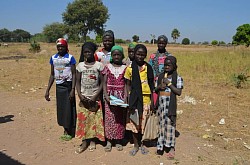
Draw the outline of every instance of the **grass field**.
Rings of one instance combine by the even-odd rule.
[[[246,83],[242,83],[241,88],[235,88],[235,80],[232,76],[242,74],[246,76],[250,76],[250,48],[240,47],[242,46],[232,47],[202,46],[196,46],[168,45],[167,50],[172,54],[177,57],[178,73],[184,78],[184,87],[182,95],[178,99],[178,110],[179,114],[177,124],[177,128],[183,132],[187,132],[201,138],[206,140],[214,146],[220,147],[221,149],[236,153],[241,152],[241,161],[250,160],[250,150],[246,147],[250,145],[250,77]],[[33,53],[29,52],[30,44],[9,43],[9,47],[0,47],[0,91],[24,95],[32,98],[43,97],[48,81],[50,70],[49,59],[52,54],[56,53],[56,44],[40,43],[41,47],[41,52],[37,53]],[[81,47],[76,47],[76,44],[69,44],[69,53],[73,54],[78,62]],[[148,56],[157,50],[157,45],[146,45],[148,49]],[[225,124],[218,124],[222,118],[225,119]],[[123,45],[125,52],[127,56],[127,45]],[[35,92],[41,91],[42,95]]]

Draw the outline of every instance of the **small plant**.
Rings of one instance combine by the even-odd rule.
[[[233,77],[234,84],[236,88],[241,88],[242,87],[242,83],[244,83],[248,81],[248,79],[250,76],[247,75],[247,69],[246,71],[238,74],[234,74]]]
[[[40,46],[40,44],[35,41],[34,41],[30,43],[31,48],[28,50],[31,52],[37,53],[41,51]]]

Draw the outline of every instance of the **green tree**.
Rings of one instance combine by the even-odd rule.
[[[213,45],[218,45],[218,41],[216,40],[214,40],[210,43]]]
[[[250,24],[244,24],[240,26],[236,29],[237,31],[236,33],[233,37],[233,44],[237,44],[237,45],[241,44],[245,44],[248,47],[250,44]]]
[[[96,43],[101,44],[102,42],[102,35],[98,34],[97,34],[95,39],[96,41]]]
[[[0,41],[3,42],[10,42],[11,40],[11,31],[7,30],[9,29],[4,28],[2,29],[0,29]]]
[[[31,42],[37,41],[38,42],[46,42],[46,36],[42,33],[37,33],[33,35],[30,40],[31,40]]]
[[[24,30],[20,29],[17,29],[13,31],[12,34],[12,40],[16,42],[29,42],[30,38],[31,38],[31,34],[28,32]]]
[[[135,35],[132,37],[133,41],[134,42],[138,42],[139,40],[139,36],[137,35]]]
[[[65,29],[65,25],[61,23],[56,22],[49,25],[46,25],[43,29],[43,33],[46,37],[48,42],[57,42],[55,41],[59,38],[61,38],[66,34]]]
[[[101,0],[74,0],[73,2],[68,4],[66,11],[62,14],[63,16],[63,20],[65,24],[71,27],[75,34],[82,36],[84,41],[86,41],[86,37],[89,32],[93,31],[98,34],[102,34],[104,30],[104,25],[109,18],[108,9],[102,2]]]
[[[176,28],[172,30],[171,37],[173,38],[174,42],[175,44],[176,42],[176,40],[180,37],[180,33],[178,29],[177,30]]]
[[[190,40],[188,38],[184,38],[182,41],[182,44],[185,45],[189,45],[190,44]]]

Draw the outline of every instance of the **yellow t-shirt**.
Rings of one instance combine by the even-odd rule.
[[[139,71],[140,79],[141,79],[142,93],[144,95],[150,95],[151,93],[150,88],[148,83],[147,72],[147,66],[148,65],[144,64]],[[124,76],[126,79],[131,80],[132,80],[132,68],[130,64],[126,69]]]

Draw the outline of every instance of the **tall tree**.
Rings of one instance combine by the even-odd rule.
[[[235,30],[237,30],[236,34],[233,37],[233,44],[244,44],[248,47],[250,44],[250,24],[244,24],[240,26]]]
[[[17,29],[13,31],[12,34],[13,41],[18,42],[29,42],[30,38],[31,38],[31,34],[28,32],[24,30],[20,29]]]
[[[83,37],[84,41],[86,41],[86,37],[89,32],[93,31],[98,34],[102,34],[104,30],[104,25],[109,18],[108,9],[102,2],[101,0],[74,0],[73,2],[68,4],[66,11],[62,14],[64,23],[73,29],[77,35],[79,35]]]
[[[151,40],[153,45],[154,45],[156,36],[157,35],[151,34],[150,35],[152,39]]]
[[[43,29],[43,33],[46,37],[48,42],[57,42],[55,41],[59,38],[61,38],[66,34],[65,29],[65,25],[61,23],[56,22],[54,23],[53,23],[49,25],[45,25],[45,27]]]
[[[7,30],[9,29],[4,28],[2,29],[0,29],[0,41],[3,42],[10,42],[11,40],[11,31]]]
[[[176,42],[176,40],[180,37],[180,33],[178,29],[175,28],[175,30],[174,28],[171,34],[172,39],[173,38],[175,44]]]
[[[139,36],[137,35],[135,35],[132,37],[133,41],[134,42],[138,42],[139,40]]]

